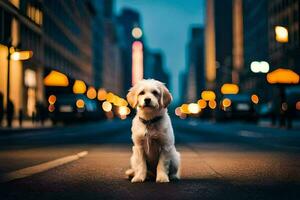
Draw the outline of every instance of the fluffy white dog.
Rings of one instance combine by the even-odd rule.
[[[133,177],[130,182],[144,182],[148,175],[156,175],[156,182],[169,182],[170,179],[180,179],[180,154],[176,151],[173,130],[170,118],[167,112],[167,107],[173,99],[169,91],[164,84],[156,80],[149,79],[147,80],[142,80],[132,87],[127,95],[127,100],[132,107],[137,109],[137,113],[133,120],[131,130],[133,143],[131,160],[131,168],[126,171],[127,177]]]

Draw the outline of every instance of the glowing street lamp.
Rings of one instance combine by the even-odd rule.
[[[299,82],[299,75],[293,71],[289,69],[287,69],[279,68],[267,74],[266,78],[267,78],[268,83],[279,86],[280,95],[280,99],[281,105],[285,105],[286,99],[285,90],[285,86],[298,84]],[[280,125],[283,126],[285,125],[285,112],[287,111],[287,107],[285,106],[281,106],[280,117]],[[292,124],[288,123],[288,127],[292,126],[290,125]]]
[[[234,84],[226,83],[227,84],[223,84],[221,88],[221,93],[224,94],[237,94],[239,92],[239,88],[238,85]]]
[[[299,75],[293,71],[289,69],[288,69],[279,68],[267,74],[267,79],[268,83],[273,84],[298,84],[299,82]]]
[[[214,92],[215,91],[203,91],[201,94],[201,98],[206,101],[215,100],[216,96]]]
[[[141,29],[142,28],[136,27],[134,29],[133,27],[131,34],[132,32],[132,36],[136,39],[140,39],[142,37],[143,33]]]
[[[79,80],[75,80],[73,87],[73,93],[76,94],[84,94],[86,91],[86,83],[85,85],[84,81]]]
[[[289,39],[288,36],[288,29],[286,27],[280,26],[275,26],[275,38],[277,42],[282,43],[287,43]]]
[[[265,61],[253,61],[250,66],[251,71],[255,73],[268,73],[269,71],[269,63]]]

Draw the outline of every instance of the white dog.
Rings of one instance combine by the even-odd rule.
[[[126,171],[127,177],[133,177],[130,182],[144,182],[147,177],[147,174],[156,174],[156,182],[169,182],[170,179],[180,179],[180,154],[176,151],[173,130],[170,118],[167,112],[167,107],[173,99],[169,91],[162,82],[151,79],[147,80],[142,80],[132,87],[127,95],[127,100],[132,107],[137,109],[137,113],[133,120],[131,129],[132,133],[132,138],[134,145],[132,148],[133,153],[131,157],[131,168]]]

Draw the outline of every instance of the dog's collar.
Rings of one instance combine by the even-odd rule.
[[[139,118],[139,119],[142,123],[146,125],[150,125],[155,123],[159,121],[164,117],[162,116],[159,116],[155,117],[149,120],[144,119],[140,117]]]

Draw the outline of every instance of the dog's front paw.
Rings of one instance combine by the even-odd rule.
[[[145,180],[145,178],[140,176],[134,176],[131,180],[132,183],[144,182]]]
[[[163,174],[158,174],[156,180],[156,182],[161,183],[165,183],[169,182],[169,178],[167,174],[161,173]]]

